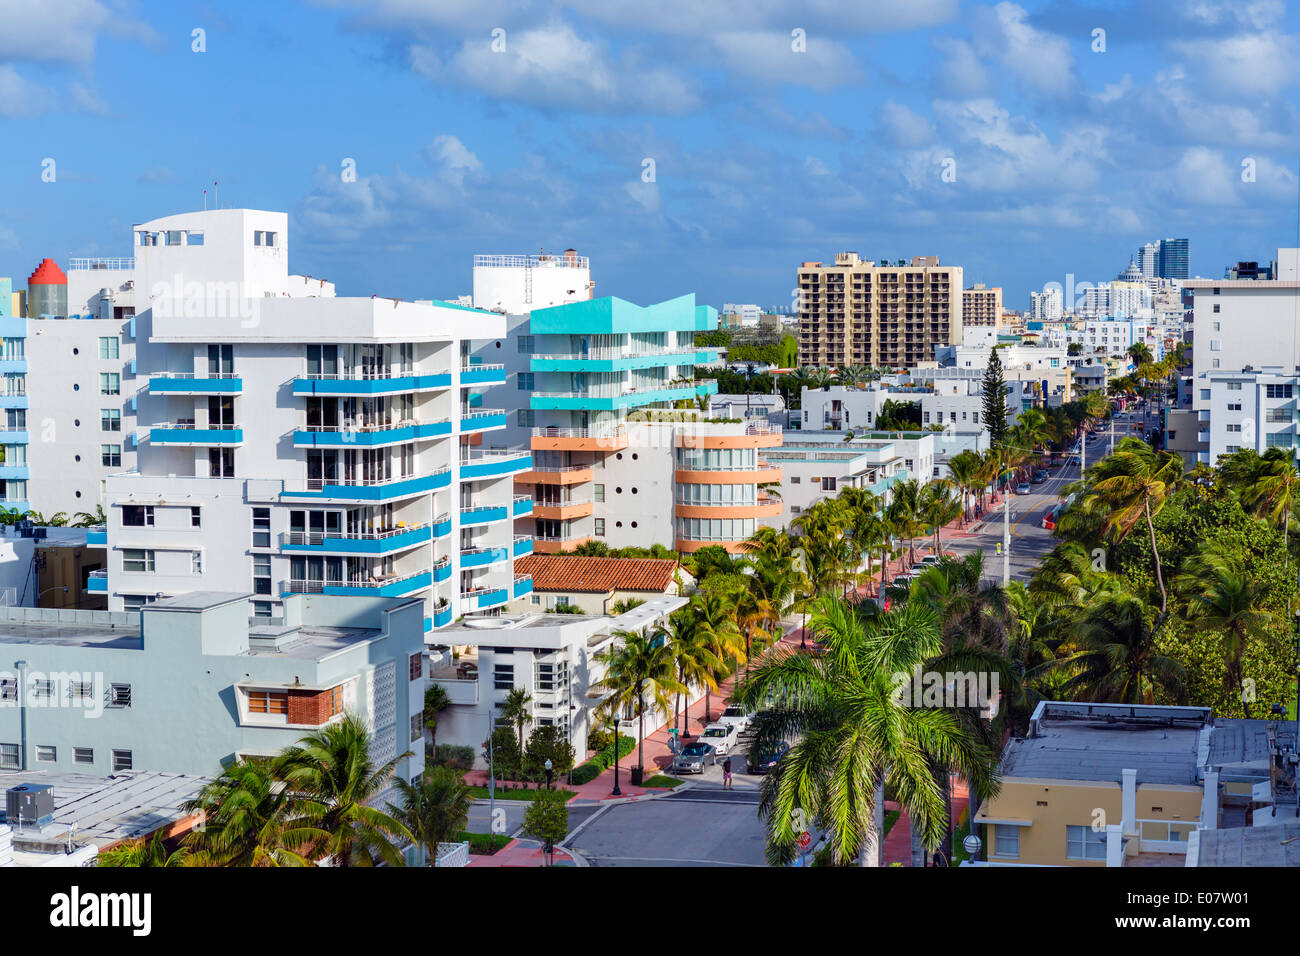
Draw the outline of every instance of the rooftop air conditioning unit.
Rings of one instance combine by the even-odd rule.
[[[9,825],[42,827],[52,823],[54,810],[54,795],[52,787],[47,785],[29,784],[21,784],[10,788],[6,792],[6,819]]]

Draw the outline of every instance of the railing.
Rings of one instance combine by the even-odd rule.
[[[504,554],[509,550],[501,545],[496,547],[482,547],[462,548],[459,554],[463,557],[479,554]]]
[[[431,566],[431,570],[440,570],[450,565],[450,555],[444,555],[444,556],[435,561]]]
[[[192,421],[180,421],[178,422],[170,422],[156,423],[150,427],[161,429],[184,430],[198,430],[202,431],[211,430],[218,431],[242,429],[242,425],[223,423],[196,424]]]
[[[540,507],[560,508],[578,505],[594,504],[592,497],[585,497],[561,498],[550,497],[540,498],[535,497],[533,500],[535,508]]]
[[[460,509],[460,515],[463,518],[479,513],[500,511],[509,508],[504,504],[498,505],[467,506]]]
[[[133,257],[69,257],[69,270],[133,270],[135,261]]]
[[[242,373],[234,372],[204,372],[200,373],[191,371],[187,372],[159,371],[145,374],[148,379],[153,377],[183,379],[240,379]]]
[[[533,353],[529,358],[545,360],[604,360],[613,359],[685,355],[697,351],[697,347],[692,344],[679,344],[674,346],[663,346],[654,349],[640,348],[606,347],[593,348],[585,352]]]
[[[425,523],[416,523],[406,527],[364,532],[321,532],[317,531],[303,532],[286,532],[281,534],[281,544],[298,545],[322,545],[328,540],[380,540],[397,536],[426,527]]]
[[[460,464],[472,464],[480,461],[497,459],[524,457],[531,455],[531,451],[524,449],[517,450],[507,449],[483,449],[469,455],[465,455],[460,458]]]
[[[752,422],[745,425],[745,433],[748,435],[779,435],[783,433],[783,428],[780,424],[776,424],[767,422]]]
[[[551,426],[535,427],[532,432],[535,437],[583,438],[613,438],[620,437],[625,434],[625,427],[620,425],[607,428],[592,427],[578,428]]]
[[[385,587],[418,578],[428,572],[422,570],[413,573],[372,578],[368,577],[350,577],[346,579],[307,580],[301,579],[290,579],[288,591],[295,593],[320,594],[326,587],[340,587],[374,589],[378,590]]]
[[[400,369],[349,369],[343,372],[326,373],[308,371],[304,365],[304,372],[297,377],[321,380],[338,381],[364,381],[383,380],[414,376],[427,376],[449,374],[451,370],[446,368],[436,369],[416,369],[412,367],[404,367]]]
[[[469,364],[460,366],[462,373],[469,371],[500,371],[505,369],[505,365],[498,363],[485,363],[483,364]]]
[[[533,500],[531,495],[515,495],[512,500],[512,504],[518,504],[527,501],[531,502]]]
[[[307,490],[314,491],[322,490],[325,485],[354,486],[370,487],[397,483],[431,477],[449,472],[450,467],[444,467],[417,475],[406,475],[377,478],[337,477],[315,478],[307,478],[306,483]]]
[[[586,465],[576,465],[554,466],[538,463],[535,459],[533,469],[535,471],[560,474],[591,470],[594,466],[590,464]]]
[[[363,424],[306,425],[295,430],[315,433],[330,432],[342,432],[371,433],[396,430],[401,428],[443,424],[450,424],[448,419],[429,420],[419,419],[391,419],[387,421]]]
[[[88,577],[92,579],[98,579],[107,580],[108,576],[108,570],[95,570],[88,573]]]
[[[557,267],[588,268],[589,260],[586,256],[544,255],[499,255],[475,254],[473,267],[510,268],[520,268]]]
[[[507,413],[504,409],[479,409],[475,410],[463,409],[460,416],[464,420],[484,417],[503,416]]]
[[[464,867],[469,865],[469,841],[458,843],[438,843],[437,852],[434,863],[434,867]]]

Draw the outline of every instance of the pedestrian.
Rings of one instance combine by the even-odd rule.
[[[727,756],[723,763],[723,789],[732,789],[732,766],[731,757]]]

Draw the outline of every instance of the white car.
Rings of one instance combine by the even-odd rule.
[[[708,725],[697,740],[713,747],[716,753],[720,755],[727,754],[736,741],[738,734],[736,727],[732,725],[720,723]]]
[[[726,707],[718,719],[718,723],[734,726],[738,735],[742,733],[749,727],[754,715],[735,705],[731,705]]]

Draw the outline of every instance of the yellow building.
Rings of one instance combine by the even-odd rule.
[[[969,289],[963,290],[962,301],[962,324],[969,326],[981,326],[997,328],[1001,326],[1003,313],[1002,287],[987,288],[984,283],[976,283]]]

